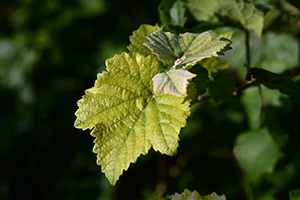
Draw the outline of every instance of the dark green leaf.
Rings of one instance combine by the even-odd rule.
[[[248,131],[240,134],[237,138],[235,144],[234,150],[234,154],[239,164],[244,171],[246,175],[248,181],[252,183],[256,182],[264,173],[272,173],[278,160],[282,156],[277,146],[272,137],[266,129],[261,129],[259,130]]]

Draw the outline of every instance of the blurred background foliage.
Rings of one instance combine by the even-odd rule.
[[[54,0],[0,0],[0,101],[2,106],[0,114],[0,199],[6,200],[17,199],[62,199],[66,200],[87,199],[109,200],[114,199],[150,199],[159,194],[181,192],[185,188],[192,190],[196,189],[201,194],[208,194],[215,190],[218,194],[226,194],[228,199],[244,199],[250,187],[246,183],[244,173],[237,164],[232,152],[238,134],[257,127],[259,113],[258,88],[250,88],[241,95],[224,102],[215,102],[212,98],[193,105],[188,125],[181,133],[180,147],[177,156],[169,157],[153,152],[139,158],[120,179],[115,188],[110,185],[96,164],[96,155],[92,153],[93,140],[88,131],[83,132],[73,127],[77,107],[76,103],[84,93],[83,91],[92,86],[97,74],[103,70],[105,59],[126,50],[129,40],[128,36],[142,24],[155,24],[160,22],[169,25],[170,29],[186,24],[186,28],[198,32],[209,29],[218,31],[235,30],[233,48],[226,55],[236,85],[243,81],[246,73],[244,65],[245,57],[244,32],[224,24],[211,24],[207,22],[197,22],[187,10],[180,10],[178,20],[174,20],[176,8],[184,4],[180,1],[165,1],[153,0],[149,1],[85,0],[70,0],[66,1]],[[287,96],[263,87],[265,119],[266,128],[270,131],[282,154],[275,168],[251,186],[260,200],[287,199],[289,189],[300,188],[299,132],[300,106]],[[251,62],[253,66],[261,67],[276,73],[282,73],[299,66],[299,19],[299,6],[297,1],[257,0],[255,5],[266,12],[263,36],[259,37],[251,32]],[[299,84],[300,76],[296,74],[292,79]]]

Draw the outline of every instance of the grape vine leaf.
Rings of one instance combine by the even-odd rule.
[[[129,51],[133,52],[137,52],[145,56],[146,56],[152,53],[151,52],[147,47],[146,48],[143,44],[148,41],[146,37],[148,35],[156,31],[161,31],[162,29],[160,26],[156,25],[154,26],[146,24],[142,24],[136,31],[133,31],[133,34],[129,37],[130,41],[130,45],[127,47]]]
[[[153,87],[154,95],[158,95],[163,91],[168,94],[169,94],[181,97],[186,97],[187,95],[187,88],[188,80],[196,76],[196,75],[186,70],[180,69],[176,69],[174,70],[169,70],[169,71],[157,74],[152,78],[153,82]]]
[[[143,44],[148,47],[163,63],[168,65],[172,64],[179,58],[186,57],[181,64],[181,68],[185,69],[189,69],[193,66],[198,62],[205,58],[213,57],[217,57],[217,53],[223,49],[223,48],[231,43],[231,41],[214,39],[213,35],[208,32],[204,32],[200,34],[188,33],[181,34],[177,35],[170,32],[164,32],[156,31],[152,33],[146,38],[150,41]]]
[[[226,200],[226,199],[225,195],[220,196],[218,195],[214,192],[208,195],[203,196],[201,195],[195,190],[191,192],[190,190],[186,189],[181,193],[182,194],[176,193],[175,194],[168,196],[167,200],[168,199],[173,200]]]
[[[239,164],[246,174],[247,179],[251,184],[257,181],[259,177],[266,173],[272,173],[274,169],[277,162],[281,156],[281,154],[275,142],[270,134],[267,129],[261,129],[259,130],[251,130],[240,134],[236,139],[235,146],[233,151],[236,158]]]
[[[203,0],[188,0],[186,5],[189,10],[195,18],[196,20],[201,21],[209,21],[215,23],[224,21],[229,20],[234,23],[238,23],[244,28],[248,30],[253,30],[256,34],[260,36],[262,32],[263,28],[264,15],[262,11],[258,10],[252,2],[241,0],[213,0],[209,1]]]
[[[98,74],[97,80],[92,88],[86,90],[82,99],[78,101],[79,108],[75,114],[77,118],[74,124],[75,128],[86,129],[93,129],[91,133],[95,138],[93,151],[97,154],[97,164],[101,165],[102,170],[112,185],[114,185],[123,171],[128,169],[130,163],[136,162],[137,158],[142,154],[146,155],[151,147],[156,151],[169,155],[175,155],[178,145],[180,129],[185,126],[187,117],[190,113],[189,101],[184,101],[184,97],[179,97],[167,94],[153,95],[152,77],[163,70],[162,66],[154,55],[150,55],[146,57],[137,53],[123,53],[120,55],[116,55],[106,61],[107,71]]]

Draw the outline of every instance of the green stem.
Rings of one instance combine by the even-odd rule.
[[[254,200],[254,197],[251,185],[245,180],[245,179],[244,177],[242,184],[243,189],[245,193],[246,199],[249,200]]]

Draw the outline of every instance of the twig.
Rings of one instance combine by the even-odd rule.
[[[258,86],[259,96],[259,101],[260,111],[259,122],[258,129],[262,127],[263,123],[264,107],[263,101],[263,97],[261,85],[256,85]]]
[[[299,19],[297,26],[298,24],[298,63],[300,63],[300,21]]]
[[[249,39],[250,41],[249,34],[249,29],[248,31],[245,27],[244,31],[245,33],[245,38],[246,54],[246,65],[245,65],[247,69],[247,71],[249,71],[251,67],[249,66],[251,66],[250,53],[250,48]]]
[[[203,101],[203,100],[211,98],[211,95],[207,93],[206,93],[202,95],[199,95],[196,100],[198,102]]]

